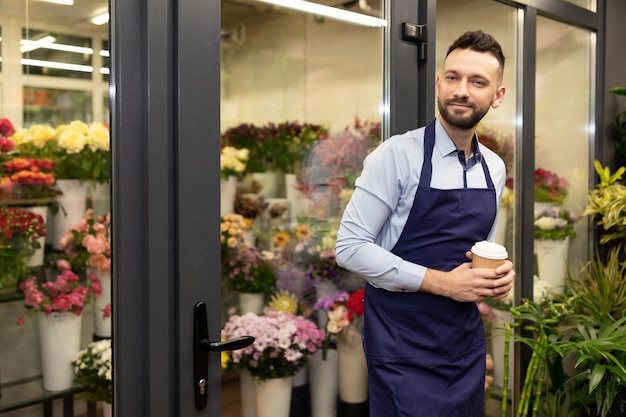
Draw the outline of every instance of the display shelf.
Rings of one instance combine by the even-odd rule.
[[[74,417],[74,407],[75,395],[79,394],[87,390],[84,387],[76,386],[66,390],[58,391],[48,391],[43,388],[41,377],[34,377],[0,385],[0,414],[40,404],[43,405],[43,417],[53,417],[53,401],[60,400],[63,402],[63,417]],[[97,417],[96,404],[92,402],[87,402],[87,417]]]

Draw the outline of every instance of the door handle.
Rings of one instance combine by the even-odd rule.
[[[203,301],[195,303],[194,312],[194,340],[193,344],[194,378],[195,405],[198,410],[204,409],[207,404],[207,394],[208,368],[209,352],[220,352],[241,349],[250,346],[256,339],[251,336],[244,336],[222,342],[210,342],[209,338],[206,305]]]

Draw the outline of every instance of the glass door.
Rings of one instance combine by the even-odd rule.
[[[300,321],[325,332],[329,305],[321,308],[319,301],[358,294],[366,282],[335,265],[334,246],[340,217],[352,192],[366,155],[382,141],[382,125],[385,121],[383,94],[383,38],[385,26],[383,2],[359,2],[346,5],[338,1],[312,2],[319,10],[311,12],[254,1],[244,8],[239,1],[222,1],[221,80],[221,140],[222,322],[226,338],[231,338],[246,329],[268,346],[253,359],[253,347],[224,356],[222,416],[253,415],[262,404],[253,401],[261,386],[254,380],[293,375],[292,411],[299,415],[335,415],[341,405],[339,351],[335,337],[322,353],[323,336],[311,336],[308,348],[292,350],[272,347],[273,336],[256,332],[252,323],[281,319]],[[356,395],[343,400],[367,410],[367,381],[362,351],[350,384],[357,387]],[[360,347],[360,338],[355,326],[354,347]],[[335,369],[328,380],[322,373],[324,369]]]

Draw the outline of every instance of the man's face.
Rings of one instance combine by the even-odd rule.
[[[501,85],[501,77],[499,64],[496,58],[491,54],[464,49],[456,49],[449,54],[444,63],[442,74],[436,79],[436,87],[438,110],[443,121],[452,127],[467,130],[473,129],[486,114],[490,107],[498,107],[504,98],[505,90]]]

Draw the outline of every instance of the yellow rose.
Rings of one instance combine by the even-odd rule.
[[[27,138],[25,138],[25,142],[31,143],[33,145],[38,148],[44,147],[48,141],[54,140],[56,137],[56,132],[52,127],[44,125],[35,125],[28,130]]]
[[[84,148],[86,144],[86,138],[83,133],[72,130],[67,130],[60,134],[58,139],[58,143],[61,148],[65,149],[68,154],[75,154],[81,152]]]
[[[110,149],[110,139],[109,130],[104,124],[100,123],[92,123],[87,134],[87,144],[92,151],[103,150],[108,152]]]

